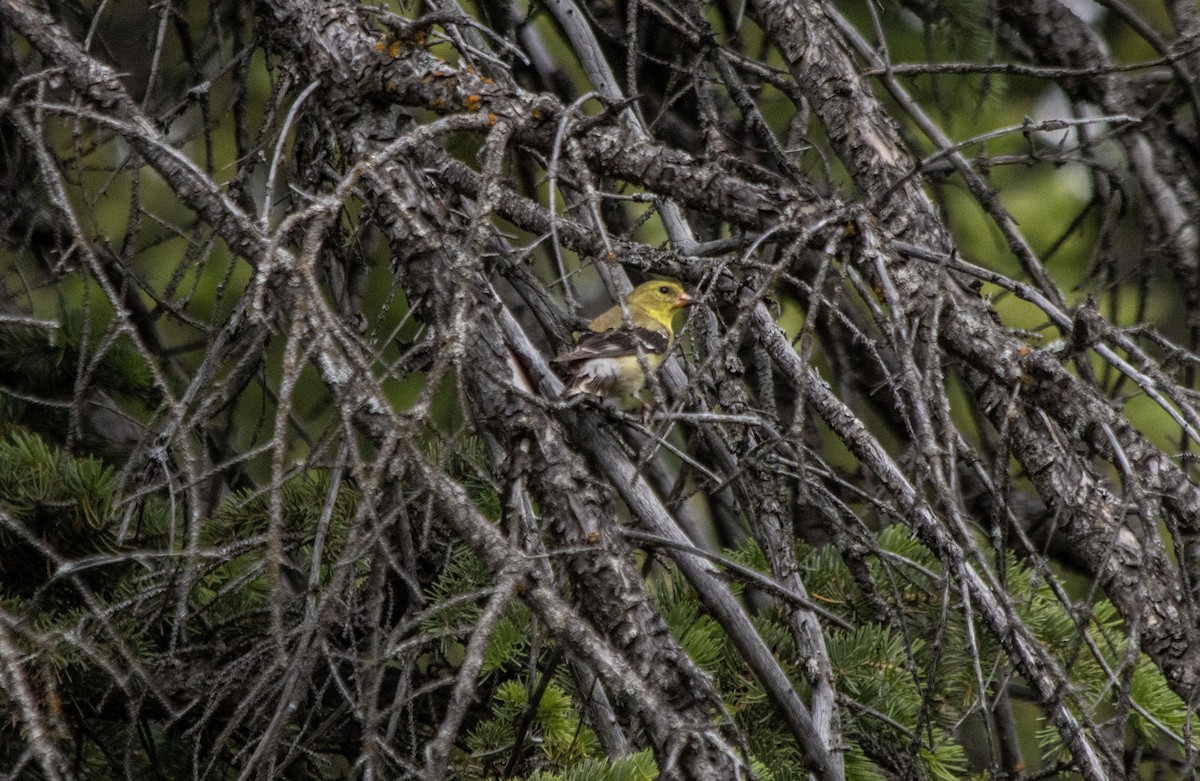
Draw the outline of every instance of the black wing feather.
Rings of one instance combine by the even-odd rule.
[[[574,349],[555,358],[554,362],[571,363],[597,358],[613,358],[639,354],[665,354],[670,347],[668,334],[641,327],[606,330],[602,332],[585,332],[580,336]]]

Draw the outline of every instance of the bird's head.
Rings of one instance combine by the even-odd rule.
[[[669,315],[676,310],[694,303],[695,299],[685,291],[683,287],[677,282],[665,280],[653,280],[637,286],[629,295],[628,304],[631,308],[639,307],[658,315]]]

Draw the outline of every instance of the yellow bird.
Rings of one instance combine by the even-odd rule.
[[[645,384],[643,365],[654,371],[662,364],[674,340],[673,317],[678,310],[693,303],[693,299],[678,282],[660,280],[643,283],[634,289],[626,300],[625,311],[617,304],[590,322],[588,331],[581,334],[574,349],[555,358],[553,362],[565,365],[569,374],[563,396],[568,397],[580,394],[590,394],[617,398],[636,394]]]

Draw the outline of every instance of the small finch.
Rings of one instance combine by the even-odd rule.
[[[674,340],[673,317],[678,310],[693,303],[694,299],[678,283],[671,281],[651,281],[639,285],[628,296],[624,309],[618,304],[591,321],[588,331],[580,334],[574,349],[555,358],[553,362],[565,365],[569,374],[563,396],[567,397],[584,394],[619,398],[636,394],[646,384],[644,366],[654,371],[662,364]]]

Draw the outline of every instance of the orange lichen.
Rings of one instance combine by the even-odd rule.
[[[489,112],[488,116],[490,125],[493,126],[497,123],[497,115],[493,112]]]
[[[389,48],[389,55],[394,58],[399,57],[402,50],[402,46],[400,42],[396,41],[391,44]]]
[[[474,95],[468,95],[465,99],[465,105],[468,110],[473,112],[479,110],[481,103],[481,96],[472,94]]]

